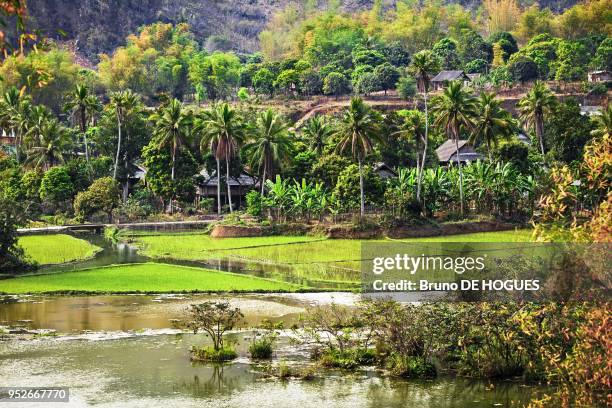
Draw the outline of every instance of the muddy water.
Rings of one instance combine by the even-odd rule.
[[[0,342],[0,377],[6,385],[33,386],[70,386],[71,403],[56,405],[63,407],[97,406],[102,407],[262,407],[418,407],[422,408],[507,407],[522,406],[541,390],[510,383],[489,384],[444,378],[433,381],[413,381],[390,379],[371,369],[353,373],[334,371],[317,372],[315,380],[280,380],[268,377],[245,356],[249,332],[241,332],[234,335],[241,357],[233,363],[220,365],[190,363],[188,350],[192,345],[206,343],[204,336],[187,334],[178,335],[149,333],[135,334],[127,338],[118,336],[113,340],[101,340],[93,334],[75,338],[42,339],[17,342]],[[290,365],[307,365],[305,352],[281,335],[278,345],[276,360],[282,359]],[[19,407],[37,406],[20,403]]]
[[[229,298],[215,295],[119,295],[97,296],[40,296],[0,297],[0,325],[24,327],[30,329],[52,329],[62,333],[71,333],[85,330],[104,331],[155,329],[172,328],[175,320],[182,319],[188,306],[193,303],[210,300],[228,299],[233,306],[240,308],[245,317],[242,326],[247,327],[256,327],[265,319],[275,322],[282,321],[287,328],[298,321],[300,314],[305,312],[310,305],[334,302],[350,305],[356,302],[359,296],[349,293],[307,293],[303,294],[258,294],[233,296]]]

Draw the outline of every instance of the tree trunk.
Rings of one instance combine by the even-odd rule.
[[[363,169],[362,160],[360,156],[358,159],[359,166],[360,188],[360,218],[363,219],[365,212],[365,201],[364,190]]]
[[[460,202],[460,213],[462,217],[464,216],[463,187],[463,179],[462,166],[460,152],[458,143],[458,139],[459,137],[458,132],[455,132],[455,138],[456,152],[457,160],[459,171],[459,180]]]
[[[265,183],[266,177],[267,165],[267,161],[265,161],[262,175],[261,184],[261,195],[263,198],[264,192]]]
[[[226,157],[226,183],[227,187],[228,201],[230,213],[232,213],[233,212],[231,195],[230,178],[230,161],[229,157]]]
[[[426,155],[428,144],[428,116],[427,91],[424,95],[425,109],[425,138],[424,142],[423,153],[420,166],[418,169],[417,180],[417,200],[421,205],[421,194],[423,175]]]
[[[543,137],[543,119],[540,114],[536,114],[535,124],[535,128],[537,137],[540,144],[540,147],[543,158],[545,161],[544,157],[545,153]]]
[[[218,177],[217,186],[217,211],[218,215],[221,215],[221,187],[220,166],[220,161],[218,157],[214,157],[216,158],[217,170],[217,179]]]
[[[117,179],[117,169],[121,146],[121,140],[122,136],[121,129],[121,122],[120,117],[118,112],[117,111],[118,132],[118,137],[117,150],[114,167],[113,177],[116,181]]]
[[[89,167],[89,156],[87,139],[86,130],[86,113],[84,109],[81,109],[80,114],[80,121],[81,131],[83,135],[84,140],[85,150],[86,161]]]

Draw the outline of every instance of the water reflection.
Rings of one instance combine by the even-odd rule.
[[[206,337],[199,335],[186,334],[130,338],[111,341],[49,341],[0,343],[0,378],[23,384],[50,384],[58,382],[71,388],[76,400],[86,402],[77,406],[92,405],[134,407],[278,407],[294,406],[319,408],[326,407],[421,407],[426,408],[509,407],[524,406],[532,396],[542,392],[541,388],[524,387],[512,382],[494,384],[450,378],[441,378],[434,381],[420,381],[386,378],[373,371],[352,373],[319,371],[314,381],[270,379],[254,369],[245,357],[248,340],[240,335],[238,352],[242,356],[237,362],[224,365],[190,364],[188,351],[191,345],[207,343]],[[300,356],[287,354],[286,358],[290,363]],[[290,347],[287,340],[282,339],[280,347]]]
[[[4,301],[0,303],[0,325],[15,326],[24,326],[34,329],[53,329],[62,333],[79,332],[84,330],[101,331],[122,331],[146,329],[159,329],[172,328],[175,320],[183,319],[189,304],[210,300],[217,300],[225,297],[218,295],[161,295],[157,296],[139,295],[109,295],[105,296],[53,296],[3,297]],[[288,327],[296,322],[307,303],[298,296],[286,297],[263,295],[239,295],[228,298],[236,307],[240,307],[245,316],[242,326],[247,327],[256,327],[265,319],[275,322],[281,321]]]

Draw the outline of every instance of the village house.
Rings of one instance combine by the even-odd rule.
[[[230,186],[232,204],[235,208],[239,208],[246,203],[246,196],[248,192],[259,187],[259,183],[257,179],[249,174],[245,170],[237,177],[230,176],[229,182]],[[199,173],[201,180],[196,187],[196,203],[198,203],[203,199],[213,199],[213,208],[217,207],[217,188],[219,181],[215,171],[210,176],[205,168]],[[227,198],[227,187],[225,181],[225,177],[221,176],[221,202],[222,206],[229,205]]]
[[[378,175],[380,178],[384,180],[397,177],[397,173],[389,166],[386,163],[382,162],[378,162],[373,164],[373,169],[374,173]]]
[[[452,140],[448,140],[435,150],[439,161],[443,165],[447,165],[451,163],[458,163],[456,143]],[[476,151],[468,142],[467,140],[458,140],[459,152],[459,158],[462,163],[467,163],[479,160],[483,160],[484,156]]]
[[[467,86],[471,81],[469,76],[465,74],[465,72],[461,70],[444,70],[437,74],[431,81],[432,86],[434,90],[439,90],[445,88],[449,82],[458,80],[463,82]]]
[[[604,70],[598,70],[596,71],[592,71],[588,73],[588,82],[601,82],[612,81],[612,74],[610,71]]]

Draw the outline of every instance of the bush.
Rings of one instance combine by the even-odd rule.
[[[193,346],[191,350],[191,360],[194,361],[222,362],[226,361],[230,361],[236,358],[237,354],[234,348],[230,346],[225,346],[217,349],[213,346],[204,347],[200,348]]]
[[[333,368],[354,369],[360,366],[375,364],[376,356],[374,350],[357,348],[351,348],[343,351],[336,349],[330,349],[326,350],[321,354],[315,355],[319,363],[323,366]]]
[[[253,359],[271,359],[273,352],[273,348],[274,338],[270,336],[265,336],[260,339],[254,339],[248,349],[250,354]]]
[[[404,76],[399,79],[397,86],[397,91],[401,99],[408,100],[412,98],[416,95],[416,80],[411,76]]]
[[[434,364],[428,363],[423,357],[412,356],[392,355],[388,362],[388,367],[393,375],[408,378],[434,378],[437,374]]]
[[[262,213],[263,204],[261,194],[255,190],[251,190],[246,196],[247,207],[246,212],[250,215],[257,217],[261,217]]]
[[[53,207],[57,207],[71,198],[74,192],[74,186],[70,176],[66,168],[61,166],[57,166],[52,168],[45,173],[41,181],[40,191],[40,198]]]
[[[91,216],[98,212],[106,213],[110,222],[113,209],[120,203],[119,194],[119,189],[116,181],[110,177],[105,177],[94,181],[90,187],[85,191],[78,194],[74,201],[74,207],[76,215],[81,218],[86,218]]]

